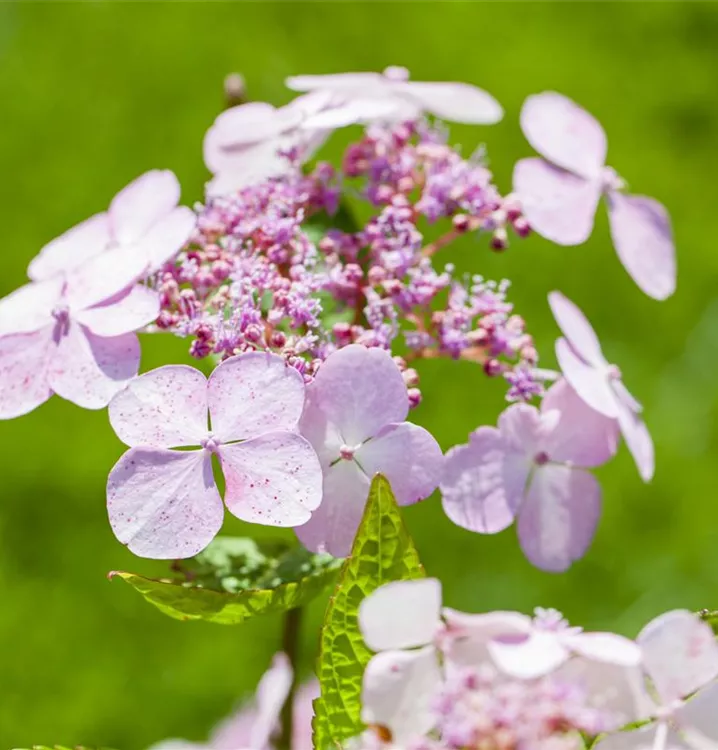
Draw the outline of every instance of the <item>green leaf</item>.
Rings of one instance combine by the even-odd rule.
[[[83,746],[76,746],[72,748],[64,746],[54,745],[56,746],[36,745],[32,746],[32,750],[91,750]],[[19,750],[18,748],[13,750]]]
[[[358,623],[358,611],[361,600],[388,581],[424,577],[424,571],[414,544],[405,527],[389,483],[384,476],[378,475],[373,480],[363,518],[354,541],[351,555],[343,564],[336,590],[328,605],[320,638],[320,652],[317,670],[322,696],[314,702],[313,737],[315,750],[338,747],[345,740],[361,732],[360,709],[361,687],[364,668],[373,654],[363,642]]]
[[[190,560],[180,561],[173,565],[174,577],[170,579],[155,579],[120,571],[110,572],[110,577],[118,576],[138,591],[144,598],[166,614],[179,620],[201,620],[222,624],[240,624],[255,616],[295,608],[306,604],[333,582],[342,561],[325,554],[313,554],[302,548],[270,543],[260,545],[252,539],[224,537],[217,537],[205,551]]]
[[[703,609],[697,613],[699,617],[711,627],[714,633],[718,636],[718,611],[712,611],[707,609]]]

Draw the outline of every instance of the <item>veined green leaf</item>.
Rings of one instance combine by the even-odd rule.
[[[328,605],[320,638],[320,652],[317,672],[322,696],[314,702],[315,716],[313,722],[314,750],[325,750],[339,746],[343,741],[358,734],[362,729],[360,718],[362,680],[364,669],[373,654],[363,642],[358,623],[358,611],[361,600],[388,581],[424,577],[424,571],[414,544],[405,527],[389,483],[384,476],[378,475],[373,480],[363,518],[354,541],[351,555],[343,564],[336,590]]]
[[[313,554],[300,547],[288,548],[284,545],[259,544],[253,540],[243,538],[217,537],[204,552],[190,560],[180,561],[173,566],[174,578],[154,579],[122,571],[113,571],[109,577],[119,576],[165,614],[179,620],[201,620],[222,624],[240,624],[255,616],[295,608],[306,604],[332,583],[342,562],[328,555]]]

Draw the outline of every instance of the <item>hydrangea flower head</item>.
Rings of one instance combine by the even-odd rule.
[[[536,567],[555,572],[565,570],[585,553],[593,538],[601,510],[601,494],[597,479],[585,469],[602,465],[615,454],[617,443],[617,428],[614,421],[586,406],[565,380],[554,384],[543,399],[540,410],[527,404],[512,404],[500,415],[497,428],[481,427],[471,434],[469,444],[452,448],[447,454],[441,486],[444,510],[452,521],[463,528],[480,533],[496,533],[506,528],[516,519],[519,541],[526,556]]]
[[[300,374],[276,355],[254,352],[229,358],[218,366],[208,380],[198,370],[185,366],[165,366],[139,376],[112,400],[109,410],[111,424],[122,441],[130,447],[110,473],[107,487],[109,520],[117,537],[137,555],[162,559],[190,557],[205,548],[218,532],[223,522],[223,505],[212,472],[212,456],[217,455],[225,478],[225,502],[230,512],[242,520],[273,526],[295,526],[305,523],[321,501],[321,468],[311,445],[295,431],[304,403],[304,383]],[[196,445],[194,450],[173,450]]]
[[[603,195],[607,199],[612,239],[620,260],[637,285],[648,295],[657,299],[665,299],[674,292],[676,283],[675,251],[669,217],[664,207],[653,198],[623,194],[624,183],[612,168],[605,166],[607,140],[601,125],[587,112],[566,97],[553,91],[528,97],[521,111],[521,125],[528,142],[545,158],[528,158],[517,162],[514,173],[514,188],[519,197],[525,215],[533,230],[560,245],[576,245],[585,242],[591,233],[599,200]]]
[[[397,501],[401,505],[412,504],[429,496],[438,485],[443,459],[441,450],[434,438],[424,429],[406,421],[409,409],[409,396],[400,370],[386,351],[353,343],[330,354],[307,389],[307,401],[299,428],[317,451],[324,472],[323,503],[309,522],[296,530],[301,541],[310,549],[340,556],[348,555],[365,506],[372,478],[377,473],[383,473],[390,482]]]
[[[584,402],[594,410],[605,416],[616,420],[643,480],[647,482],[652,478],[655,466],[653,441],[641,416],[642,407],[630,393],[622,382],[620,369],[606,360],[594,329],[579,308],[559,292],[552,292],[549,296],[549,303],[555,319],[564,336],[556,341],[556,355],[564,377]]]

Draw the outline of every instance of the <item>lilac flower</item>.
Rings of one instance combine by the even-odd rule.
[[[422,428],[405,421],[409,408],[407,389],[399,369],[387,352],[358,345],[350,345],[329,355],[313,381],[307,388],[307,402],[300,423],[300,431],[311,443],[319,456],[324,475],[322,504],[309,521],[295,531],[300,539],[309,549],[326,551],[336,556],[344,556],[348,554],[366,502],[372,477],[377,473],[387,475],[399,505],[411,504],[429,496],[438,484],[443,459],[441,450],[432,436]]]
[[[194,213],[187,207],[179,206],[180,186],[176,177],[170,170],[151,170],[134,180],[113,198],[108,211],[97,214],[77,225],[46,245],[29,265],[28,274],[33,281],[42,281],[80,267],[87,261],[103,252],[110,251],[136,257],[131,262],[141,264],[143,273],[153,273],[176,256],[193,231],[196,221]]]
[[[556,341],[556,356],[565,378],[584,402],[593,409],[607,417],[617,420],[618,424],[643,480],[649,482],[654,473],[655,465],[653,441],[641,416],[642,407],[623,385],[619,368],[615,365],[609,364],[603,355],[598,337],[589,322],[578,307],[559,292],[552,292],[549,296],[549,303],[555,319],[564,336]]]
[[[592,116],[569,99],[553,91],[527,98],[521,113],[521,126],[528,141],[546,159],[530,158],[519,161],[514,169],[514,187],[530,226],[546,238],[563,245],[577,245],[586,241],[592,230],[597,205],[603,194],[607,199],[612,238],[619,258],[631,277],[644,292],[655,299],[665,299],[674,292],[676,283],[675,251],[668,214],[663,206],[652,198],[623,194],[624,183],[612,168],[605,166],[607,143],[603,128]]]
[[[718,722],[715,715],[718,709],[718,646],[711,628],[692,613],[684,610],[674,610],[655,618],[639,634],[637,641],[642,650],[645,673],[651,684],[650,693],[641,685],[640,697],[643,709],[643,718],[651,718],[652,722],[641,731],[612,735],[599,743],[600,750],[629,750],[633,748],[652,748],[656,750],[687,748],[702,750],[715,747],[718,742]]]
[[[212,472],[212,454],[218,457],[225,478],[225,502],[231,513],[243,520],[272,526],[294,526],[305,523],[321,501],[321,470],[316,456],[308,442],[294,431],[304,405],[304,384],[301,375],[275,354],[249,353],[227,359],[214,370],[208,381],[199,371],[187,366],[165,366],[139,376],[114,398],[109,407],[110,421],[119,438],[130,447],[111,471],[107,487],[107,503],[111,526],[117,537],[137,555],[160,559],[190,557],[205,548],[218,532],[223,522],[223,506]],[[197,446],[193,451],[177,451],[170,448]]]
[[[463,83],[423,82],[410,81],[407,68],[392,66],[385,69],[383,73],[348,73],[324,75],[301,75],[288,78],[286,84],[291,90],[333,92],[363,105],[356,107],[354,119],[342,119],[342,124],[368,121],[362,112],[369,105],[388,102],[393,106],[384,119],[396,121],[418,119],[424,111],[444,119],[471,124],[494,124],[502,118],[503,110],[493,97],[477,87]]]
[[[516,519],[519,541],[526,557],[537,567],[554,572],[563,571],[584,555],[592,540],[600,516],[601,504],[600,487],[592,474],[584,469],[602,465],[615,454],[617,443],[616,423],[585,405],[566,381],[559,381],[548,391],[539,410],[529,405],[513,404],[499,416],[498,428],[481,427],[471,434],[469,444],[455,447],[447,453],[441,487],[444,511],[455,524],[472,531],[491,534],[504,530]]]
[[[279,653],[274,656],[271,665],[259,682],[255,696],[251,703],[243,706],[233,715],[221,722],[213,731],[207,743],[196,743],[178,739],[169,739],[153,745],[151,750],[237,750],[241,748],[248,750],[271,750],[275,745],[275,736],[278,730],[281,710],[288,697],[292,680],[292,668],[285,653]],[[312,732],[311,723],[313,715],[312,701],[319,696],[319,688],[316,679],[300,686],[294,698],[293,713],[293,729],[291,741],[291,750],[312,750]]]
[[[94,255],[66,274],[58,273],[43,281],[35,281],[20,288],[0,301],[0,418],[11,418],[28,413],[47,400],[54,393],[84,408],[98,409],[107,405],[112,397],[137,373],[140,355],[139,343],[134,332],[154,320],[159,312],[159,301],[156,293],[134,282],[143,271],[144,264],[139,255],[112,250]]]

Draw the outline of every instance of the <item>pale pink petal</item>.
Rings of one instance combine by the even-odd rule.
[[[536,453],[542,449],[546,434],[546,426],[542,420],[540,412],[533,406],[519,403],[510,405],[500,415],[498,419],[498,428],[508,450],[524,456],[532,460]]]
[[[645,626],[638,636],[637,641],[643,652],[644,666],[664,704],[687,696],[718,677],[718,648],[711,627],[697,616],[686,610],[673,610],[657,617]]]
[[[177,206],[180,196],[180,185],[174,173],[169,170],[151,170],[137,178],[129,184],[114,197],[110,205],[109,214],[113,238],[118,243],[124,245],[136,242],[155,224]]]
[[[466,83],[448,82],[417,82],[393,83],[392,90],[408,96],[419,103],[422,109],[443,119],[468,124],[495,124],[503,118],[503,108],[490,94],[475,86]]]
[[[297,113],[285,108],[276,108],[270,104],[262,102],[250,102],[227,109],[216,118],[205,139],[204,150],[205,161],[209,169],[216,172],[217,168],[217,149],[231,151],[237,148],[254,144],[274,138],[286,130],[297,125],[301,119]]]
[[[501,611],[482,614],[469,614],[444,607],[443,614],[447,627],[442,646],[442,650],[449,664],[458,667],[477,667],[489,660],[488,643],[498,637],[515,636],[517,641],[527,637],[532,631],[532,619],[522,613]]]
[[[555,348],[556,356],[560,367],[565,378],[568,383],[578,395],[588,406],[609,418],[617,418],[622,408],[611,385],[608,369],[594,366],[586,363],[575,351],[565,338],[560,338],[556,341]]]
[[[353,447],[376,435],[387,424],[404,421],[408,413],[409,405],[407,390],[398,367],[386,351],[376,348],[369,349],[354,343],[331,354],[323,364],[308,390],[313,391],[313,407],[321,410],[329,422],[336,426],[346,445]]]
[[[210,453],[205,451],[173,451],[159,448],[139,447],[127,451],[109,473],[107,487],[107,505],[110,523],[116,537],[136,555],[154,559],[171,559],[191,557],[204,549],[220,530],[223,520],[223,505],[213,477]]]
[[[295,695],[292,740],[291,750],[313,750],[312,731],[312,720],[314,716],[313,701],[320,697],[320,692],[318,680],[314,679],[300,686]],[[226,750],[235,750],[233,747]]]
[[[572,246],[584,243],[590,237],[594,224],[594,219],[601,193],[600,182],[587,180],[554,166],[539,158],[526,158],[516,163],[513,175],[513,188],[520,201],[523,213],[533,230],[542,236],[560,245]]]
[[[645,423],[639,414],[635,413],[621,404],[617,416],[619,425],[626,444],[634,459],[640,475],[644,482],[648,482],[652,479],[655,469],[655,453],[652,439]]]
[[[33,333],[9,335],[0,337],[0,419],[8,419],[27,414],[49,399],[52,394],[47,375],[48,362],[54,350],[53,333],[53,326],[51,325]]]
[[[383,727],[390,731],[393,745],[401,747],[413,739],[421,737],[431,729],[435,722],[430,707],[441,682],[441,674],[435,649],[429,646],[413,651],[388,651],[374,656],[366,667],[363,678],[361,719],[365,724]]]
[[[511,525],[522,500],[524,491],[532,464],[522,455],[510,450],[498,430],[488,427],[482,427],[472,434],[468,445],[456,446],[447,453],[441,485],[443,510],[455,524],[471,531],[490,534],[499,532]]]
[[[440,626],[441,597],[441,583],[432,577],[423,579],[394,581],[381,586],[362,601],[359,608],[359,623],[362,635],[367,646],[374,651],[411,648],[431,644]]]
[[[301,124],[302,130],[312,130],[335,129],[358,123],[368,123],[387,120],[392,121],[397,119],[397,115],[401,110],[401,106],[394,100],[387,98],[356,97],[322,111],[307,116]]]
[[[39,330],[54,322],[53,311],[62,301],[63,280],[59,278],[41,282],[35,282],[22,286],[0,300],[0,335],[20,333],[30,333]]]
[[[607,148],[605,132],[596,119],[570,99],[555,92],[545,92],[527,97],[521,110],[520,123],[525,136],[534,149],[551,162],[558,166],[587,178],[597,177],[605,163]]]
[[[30,278],[36,281],[41,281],[72,270],[107,248],[111,240],[108,213],[98,213],[67,231],[43,247],[39,254],[29,263],[28,274]]]
[[[322,471],[317,457],[308,441],[296,434],[288,432],[269,432],[244,442],[221,445],[218,452],[226,483],[225,502],[230,512],[242,520],[265,525],[288,527],[298,526],[307,522],[322,500]]]
[[[552,673],[568,659],[570,654],[554,632],[537,630],[528,635],[498,635],[487,643],[488,652],[496,665],[504,674],[521,679],[534,679]]]
[[[286,654],[279,653],[274,656],[270,667],[261,678],[256,691],[256,704],[257,708],[255,720],[248,747],[259,750],[270,746],[270,738],[279,725],[280,714],[289,694],[293,679],[293,672],[291,664]]]
[[[672,295],[676,287],[676,268],[675,249],[669,215],[663,205],[653,199],[641,196],[625,195],[614,191],[608,196],[611,233],[615,248],[621,262],[641,290],[654,299],[662,300]]]
[[[304,410],[299,423],[300,433],[311,443],[319,458],[322,467],[325,471],[340,457],[340,450],[344,442],[335,424],[328,421],[326,414],[316,406],[317,391],[307,387]]]
[[[577,305],[560,292],[554,291],[548,295],[549,305],[557,325],[572,348],[586,363],[596,366],[604,366],[608,364],[602,352],[600,343],[595,331],[586,317]]]
[[[302,376],[279,355],[257,352],[251,352],[232,357],[221,363],[211,374],[208,385],[208,402],[213,433],[223,442],[254,437],[271,431],[296,429],[304,404],[305,387]]]
[[[626,667],[636,667],[641,663],[642,657],[641,649],[636,642],[616,634],[605,632],[582,632],[565,634],[562,637],[564,645],[574,653],[587,658]]]
[[[96,306],[82,310],[75,314],[74,318],[97,335],[109,337],[137,331],[154,321],[158,317],[160,306],[159,296],[156,291],[140,284],[135,284],[119,294]]]
[[[588,472],[559,465],[549,465],[536,469],[531,479],[527,495],[518,516],[517,529],[520,545],[527,558],[538,568],[552,572],[564,571],[585,554],[592,541],[601,514],[601,491],[597,480]]]
[[[105,408],[110,401],[138,372],[140,356],[139,342],[135,333],[107,338],[97,336],[71,320],[67,333],[61,336],[49,365],[48,378],[51,388],[60,396],[84,408],[93,409]]]
[[[148,750],[210,750],[206,744],[196,743],[181,739],[174,739],[170,738],[162,741],[151,746]]]
[[[355,453],[355,459],[370,478],[379,473],[384,474],[389,481],[396,500],[399,505],[407,505],[415,503],[428,497],[437,487],[440,481],[443,467],[443,454],[438,444],[431,434],[423,428],[408,422],[386,426],[375,436],[361,446]]]
[[[698,747],[714,748],[718,742],[718,682],[714,682],[699,691],[694,697],[690,699],[678,710],[677,715],[679,726],[687,733],[687,737]]]
[[[617,731],[609,735],[605,735],[591,747],[602,750],[688,750],[689,746],[677,733],[669,729],[664,725],[654,724],[629,731]]]
[[[546,451],[552,461],[571,463],[586,468],[601,466],[616,454],[620,436],[618,422],[602,414],[588,406],[573,389],[565,379],[560,379],[548,390],[541,403],[542,414],[557,410],[560,415],[556,426],[552,432],[546,445]]]
[[[166,447],[199,445],[201,440],[208,435],[207,402],[207,381],[204,375],[195,368],[183,365],[168,365],[143,374],[135,378],[111,400],[108,412],[111,425],[120,439],[130,447],[143,446]]]
[[[295,91],[333,90],[372,89],[385,86],[387,82],[386,78],[379,73],[371,72],[361,72],[359,73],[348,73],[317,75],[302,75],[288,77],[285,81],[286,86]]]
[[[310,550],[317,552],[327,552],[336,557],[345,557],[350,553],[355,534],[359,526],[369,494],[370,480],[354,461],[341,460],[325,471],[322,502],[309,521],[294,530],[300,541]]]
[[[140,253],[132,252],[123,247],[119,247],[104,252],[90,259],[81,266],[68,274],[66,294],[68,304],[73,313],[103,303],[132,286],[145,272],[147,263]]]
[[[132,252],[138,252],[147,262],[147,272],[151,273],[161,269],[165,264],[173,260],[191,236],[196,224],[196,215],[190,208],[183,206],[178,206],[164,217],[157,221],[132,250]]]
[[[238,750],[242,748],[251,748],[251,737],[254,724],[257,714],[256,708],[252,702],[249,706],[242,706],[233,714],[219,723],[212,732],[208,745],[204,746],[206,750]],[[258,748],[255,750],[266,750],[266,748]]]

